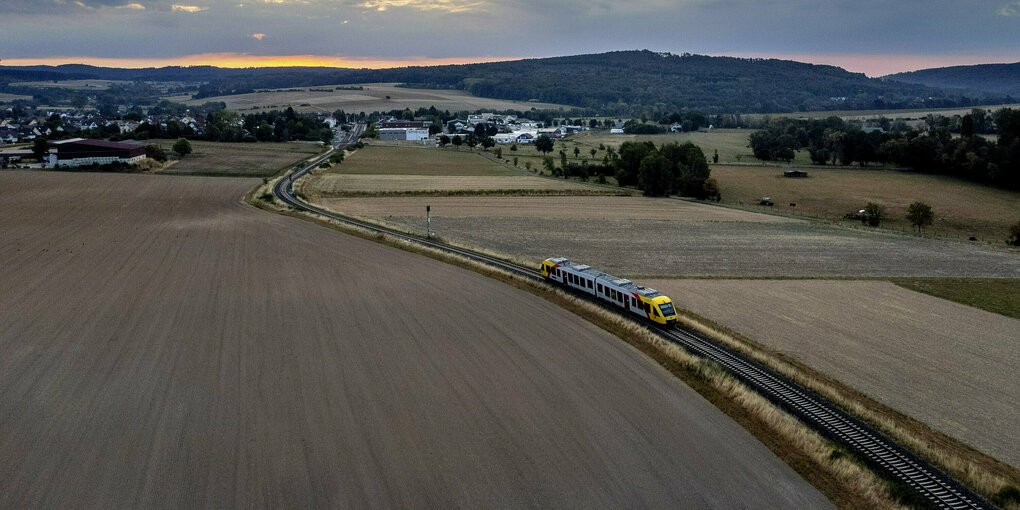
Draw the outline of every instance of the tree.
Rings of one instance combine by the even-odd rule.
[[[908,207],[906,218],[913,226],[917,227],[919,232],[922,232],[924,226],[932,225],[934,219],[932,209],[930,205],[922,201],[916,201],[911,204]]]
[[[176,153],[182,158],[186,155],[192,153],[192,148],[190,142],[184,138],[180,138],[174,144],[171,149]]]
[[[323,144],[327,145],[331,144],[334,138],[334,133],[331,129],[327,128],[322,128],[319,133],[319,139]]]
[[[32,149],[34,157],[39,161],[43,161],[48,156],[50,145],[46,139],[41,137],[37,137],[39,138],[34,139]]]
[[[718,162],[719,164],[719,154],[717,148],[714,152],[713,159],[713,163],[717,164]]]
[[[667,159],[657,152],[653,152],[641,160],[639,168],[638,181],[638,187],[648,196],[662,196],[669,193],[672,182],[670,163]]]
[[[616,162],[616,177],[620,186],[626,186],[638,184],[638,179],[641,162],[645,157],[656,150],[654,143],[650,142],[624,142],[619,149],[619,158]]]
[[[485,148],[489,148],[494,147],[495,143],[494,139],[490,136],[487,135],[480,138],[480,142],[484,149]]]
[[[597,153],[597,149],[595,148],[591,148],[589,152],[593,158],[595,157]]]
[[[447,135],[443,134],[442,136],[441,134],[438,140],[440,146],[444,146],[450,143],[451,143],[451,138]]]
[[[510,150],[514,152],[518,151],[518,147],[516,143],[512,143],[510,147]]]
[[[453,136],[452,139],[451,143],[455,146],[459,146],[463,144],[463,142],[462,137],[458,136]]]
[[[497,159],[502,159],[502,148],[496,148],[494,152],[495,155]]]
[[[579,147],[575,146],[573,150],[575,157],[575,158],[580,156],[580,151]]]
[[[564,177],[566,178],[568,175],[568,165],[566,152],[561,150],[560,153],[561,169]]]
[[[864,212],[861,218],[862,222],[870,226],[875,227],[879,226],[880,222],[884,217],[884,207],[879,204],[872,202],[868,202],[864,208]]]
[[[543,153],[547,153],[552,152],[554,147],[554,143],[552,139],[546,135],[540,135],[535,141],[535,146],[537,150]]]

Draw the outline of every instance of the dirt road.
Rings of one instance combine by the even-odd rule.
[[[2,172],[0,184],[0,434],[0,507],[158,508],[163,507],[563,507],[820,508],[829,503],[746,432],[682,384],[619,341],[543,300],[464,270],[241,205],[237,199],[257,181],[163,176]]]

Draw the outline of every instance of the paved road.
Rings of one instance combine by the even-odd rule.
[[[566,507],[815,508],[832,506],[757,441],[688,388],[614,338],[543,300],[464,270],[241,205],[237,199],[257,181],[163,176],[0,172],[0,289],[0,465],[0,507],[148,508],[153,507]]]

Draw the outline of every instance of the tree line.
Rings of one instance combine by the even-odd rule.
[[[975,110],[952,123],[930,118],[927,128],[918,131],[903,124],[890,131],[882,129],[865,129],[834,116],[825,119],[811,120],[782,118],[773,120],[768,126],[751,134],[749,138],[749,146],[757,158],[768,161],[792,161],[797,150],[807,150],[813,163],[821,165],[834,164],[867,166],[871,164],[892,163],[918,172],[953,176],[1007,189],[1020,190],[1020,111],[1006,108],[989,115],[982,110]],[[993,131],[996,136],[994,141],[981,135],[981,131]],[[959,133],[955,137],[949,124],[958,125]]]

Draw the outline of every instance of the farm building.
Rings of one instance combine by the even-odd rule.
[[[405,128],[383,128],[379,130],[379,140],[405,140],[418,141],[427,139],[429,137],[429,133],[428,129]]]
[[[784,176],[790,178],[804,178],[808,176],[808,174],[806,171],[798,170],[791,170],[793,169],[784,171]]]
[[[56,149],[56,164],[71,167],[84,166],[94,164],[101,164],[120,163],[133,164],[146,158],[145,145],[138,143],[112,142],[100,140],[92,140],[76,138],[74,139],[51,142],[52,146]]]

